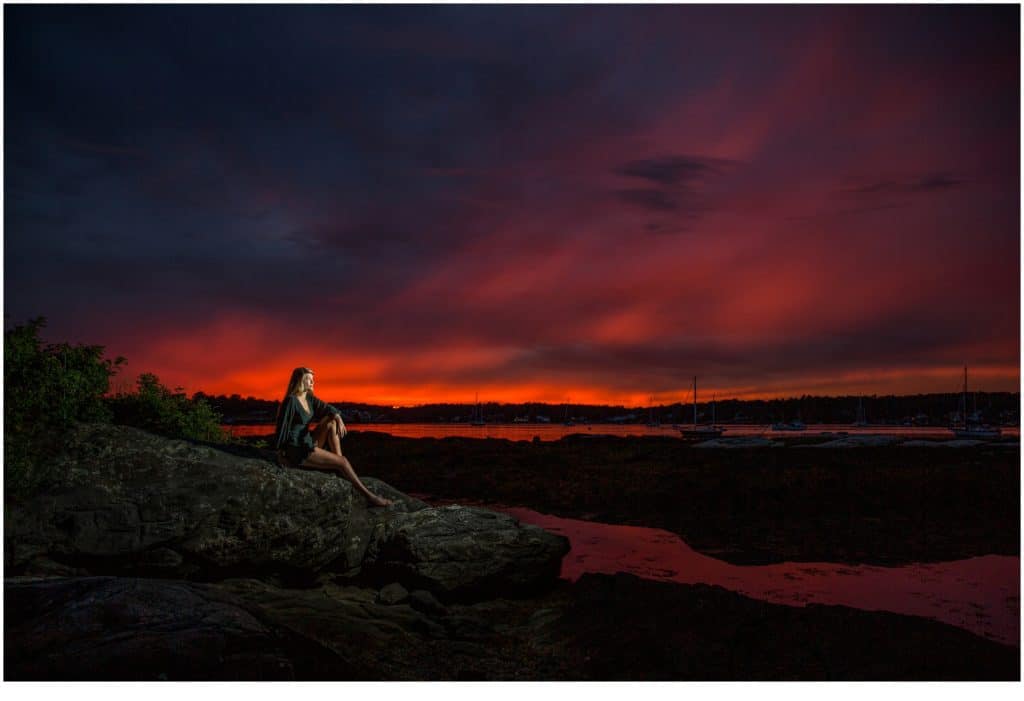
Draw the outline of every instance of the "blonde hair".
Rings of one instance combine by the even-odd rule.
[[[286,393],[278,407],[276,421],[280,429],[280,422],[289,398],[296,390],[304,375],[308,373],[312,374],[312,370],[304,367],[296,367],[293,371],[287,387]]]
[[[296,393],[299,386],[305,374],[314,374],[311,369],[304,367],[296,367],[292,372],[284,398],[285,402],[288,397]]]

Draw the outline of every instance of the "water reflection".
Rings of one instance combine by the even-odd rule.
[[[662,436],[680,438],[680,432],[669,425],[655,427],[633,424],[580,424],[573,426],[558,424],[488,424],[480,427],[467,424],[349,424],[351,432],[368,431],[381,432],[400,437],[417,438],[442,438],[446,437],[491,438],[519,441],[528,441],[536,437],[543,441],[554,441],[571,434],[629,436]],[[810,425],[805,432],[775,433],[767,425],[726,425],[725,437],[766,435],[774,438],[812,436],[827,433],[835,434],[845,432],[851,435],[891,435],[934,440],[952,440],[953,436],[948,428],[936,427],[877,426],[862,427],[835,425]],[[265,436],[273,433],[273,425],[260,424],[256,425],[229,425],[223,426],[237,436]],[[1003,434],[1006,438],[1019,436],[1019,428],[1003,428]]]
[[[573,582],[586,572],[611,574],[622,571],[644,578],[690,584],[699,583],[721,586],[749,597],[792,606],[803,606],[810,603],[840,605],[865,610],[879,610],[934,619],[1006,644],[1020,645],[1020,557],[988,555],[959,561],[890,567],[840,565],[832,563],[786,563],[762,566],[736,566],[696,552],[675,534],[659,529],[613,525],[557,517],[522,508],[489,505],[485,508],[507,513],[524,522],[568,537],[573,548],[563,561],[561,576]]]

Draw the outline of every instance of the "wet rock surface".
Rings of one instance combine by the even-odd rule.
[[[6,624],[5,665],[7,679],[153,679],[638,680],[874,680],[1019,679],[1019,651],[942,624],[916,618],[830,606],[789,607],[754,601],[717,587],[679,585],[642,580],[628,575],[586,575],[574,584],[563,583],[533,599],[497,599],[424,611],[411,604],[380,604],[373,589],[331,584],[305,590],[283,589],[255,580],[229,580],[216,584],[133,578],[7,579],[4,596],[18,611]]]

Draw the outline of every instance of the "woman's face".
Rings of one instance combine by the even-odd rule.
[[[311,391],[313,387],[314,381],[314,377],[312,373],[305,373],[300,383],[300,391],[307,392]]]

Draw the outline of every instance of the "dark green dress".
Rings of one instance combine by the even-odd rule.
[[[285,399],[278,414],[276,428],[276,448],[290,466],[297,467],[315,450],[315,443],[308,427],[314,419],[319,420],[330,414],[337,415],[341,413],[337,408],[316,398],[312,393],[307,393],[306,397],[310,412],[305,410],[296,396],[290,395]]]

